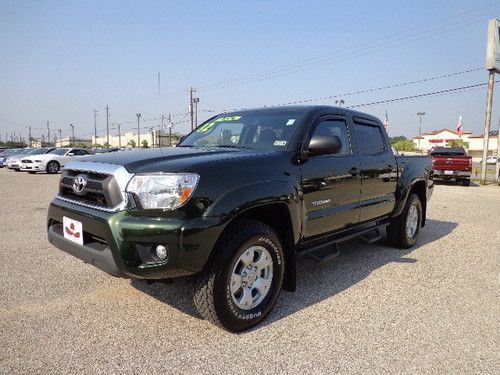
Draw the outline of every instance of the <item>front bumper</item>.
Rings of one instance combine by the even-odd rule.
[[[209,257],[214,246],[224,227],[218,218],[187,220],[170,217],[145,217],[144,212],[122,211],[111,213],[84,207],[72,203],[60,201],[56,198],[49,207],[47,226],[49,241],[56,247],[98,268],[111,275],[128,278],[160,279],[190,275],[201,271]],[[81,222],[83,230],[83,247],[63,237],[63,217],[67,217]],[[164,262],[151,260],[150,250],[160,244],[165,245],[168,249],[168,257]]]
[[[47,166],[43,163],[22,163],[19,165],[19,169],[22,171],[45,171],[46,167]]]
[[[469,171],[448,170],[433,170],[432,175],[432,177],[437,178],[443,179],[464,178],[470,178],[473,172]]]

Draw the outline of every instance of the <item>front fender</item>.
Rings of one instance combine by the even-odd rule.
[[[296,244],[300,237],[301,227],[301,222],[300,203],[298,183],[294,185],[293,181],[287,181],[280,180],[276,181],[267,181],[259,182],[239,187],[226,193],[220,197],[209,207],[203,216],[212,217],[221,217],[223,222],[227,223],[235,218],[242,213],[250,209],[254,208],[278,203],[286,206],[289,214],[292,226],[294,241]]]

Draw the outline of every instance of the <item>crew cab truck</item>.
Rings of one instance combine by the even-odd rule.
[[[429,154],[432,159],[433,167],[432,178],[436,178],[446,180],[454,180],[460,183],[464,186],[469,186],[472,172],[472,158],[466,152],[464,148],[460,147],[437,147],[430,150]]]
[[[379,239],[384,229],[394,246],[408,248],[415,244],[421,227],[425,225],[428,201],[433,191],[431,159],[427,156],[394,157],[382,123],[373,116],[337,107],[313,106],[268,108],[227,113],[211,118],[188,135],[174,148],[129,151],[87,157],[85,161],[73,161],[67,164],[61,176],[58,194],[50,205],[47,224],[49,241],[58,248],[114,276],[155,280],[196,274],[193,302],[204,318],[230,331],[243,331],[263,320],[273,307],[281,290],[295,291],[296,257],[307,255],[322,261],[338,256],[340,242],[360,235],[369,242]]]

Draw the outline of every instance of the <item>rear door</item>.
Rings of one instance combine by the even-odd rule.
[[[359,217],[359,222],[365,222],[383,216],[387,215],[395,209],[395,196],[397,181],[397,166],[394,154],[382,129],[380,124],[363,118],[354,118],[354,136],[361,167],[361,187]]]
[[[357,223],[358,219],[357,207],[359,203],[360,191],[360,179],[357,159],[353,153],[348,123],[345,118],[338,116],[324,116],[319,118],[313,126],[310,134],[335,135],[341,139],[343,147],[340,153],[332,155],[311,156],[302,166],[302,182],[306,219],[304,230],[306,237],[312,237],[348,227]]]

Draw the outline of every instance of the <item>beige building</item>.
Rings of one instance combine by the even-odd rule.
[[[447,146],[448,142],[454,140],[461,140],[468,144],[467,151],[474,161],[476,162],[482,159],[483,149],[483,136],[475,136],[470,132],[465,132],[461,135],[449,129],[444,129],[432,132],[423,133],[421,137],[416,137],[412,139],[417,149],[421,150],[423,153],[427,153],[431,148],[436,147]],[[488,156],[497,155],[498,136],[489,136]]]
[[[131,142],[133,142],[136,148],[142,146],[143,141],[146,140],[148,144],[148,147],[152,147],[169,146],[169,136],[167,132],[163,132],[159,130],[155,130],[145,133],[140,133],[140,139],[141,145],[137,145],[138,139],[137,133],[128,132],[120,136],[110,134],[109,139],[109,147],[130,147]],[[98,144],[102,146],[107,143],[107,139],[106,135],[99,137],[92,137],[92,141],[93,145]],[[172,145],[175,145],[178,141],[180,137],[178,134],[172,134]]]

